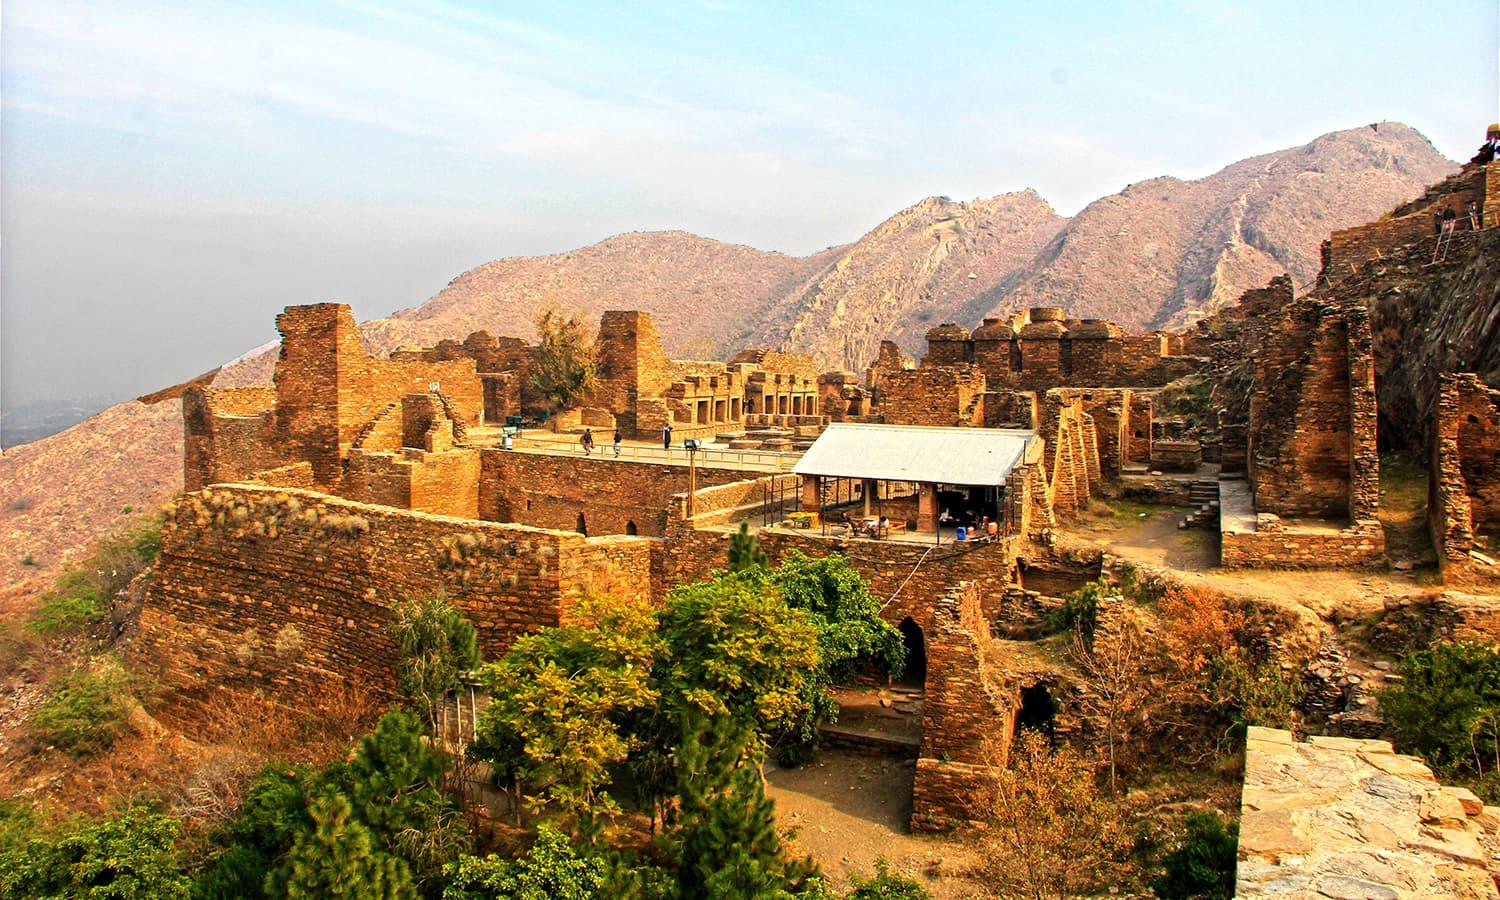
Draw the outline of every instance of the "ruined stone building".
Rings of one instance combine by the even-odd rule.
[[[1383,560],[1378,459],[1382,378],[1406,344],[1381,349],[1399,329],[1374,323],[1407,298],[1417,257],[1435,279],[1497,246],[1494,228],[1452,239],[1452,259],[1433,261],[1432,210],[1478,198],[1492,219],[1496,181],[1483,166],[1451,178],[1385,221],[1332,236],[1320,284],[1303,297],[1282,277],[1179,333],[1126,334],[1117,326],[1043,307],[970,329],[936,326],[918,366],[887,342],[866,372],[817,372],[806,355],[751,349],[722,362],[670,359],[648,313],[607,311],[597,330],[599,384],[586,399],[550,418],[550,429],[611,431],[646,440],[702,438],[711,449],[622,459],[535,446],[504,449],[499,424],[548,412],[532,383],[536,347],[482,332],[377,359],[365,349],[348,306],[291,306],[277,319],[282,341],[272,387],[231,390],[194,385],[183,394],[186,493],[170,512],[155,578],[147,590],[134,646],[170,662],[161,677],[171,713],[191,719],[226,690],[296,691],[330,679],[351,678],[377,691],[391,689],[393,651],[383,625],[401,596],[443,592],[475,625],[492,659],[527,631],[567,622],[578,596],[601,593],[654,604],[672,586],[722,569],[731,534],[747,523],[774,564],[792,554],[844,554],[882,600],[882,615],[920,648],[925,696],[912,817],[914,827],[945,828],[968,820],[992,760],[989,738],[1010,734],[1038,677],[998,671],[989,637],[1016,621],[1041,621],[1021,585],[1033,563],[1048,558],[1057,523],[1108,490],[1215,491],[1222,563],[1231,566],[1358,566]],[[1500,393],[1453,355],[1432,364],[1432,401],[1420,408],[1433,459],[1429,523],[1444,569],[1457,575],[1485,557],[1500,526]],[[898,432],[909,436],[922,472],[879,469],[863,447]],[[939,520],[945,501],[996,521],[996,533],[962,541]],[[933,466],[949,444],[976,455],[978,474],[950,475]],[[1214,415],[1192,432],[1170,418],[1185,394]],[[840,441],[836,463],[793,469],[798,452],[815,457]],[[871,517],[896,526],[878,540],[864,532]],[[294,657],[276,650],[294,639],[304,651]]]

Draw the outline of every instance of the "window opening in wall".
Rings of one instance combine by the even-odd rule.
[[[626,534],[634,536],[638,534],[636,523],[632,520],[628,520],[626,524]]]
[[[576,527],[576,531],[581,534],[586,536],[588,535],[586,520],[584,514],[579,513],[577,517]]]
[[[905,668],[899,683],[922,688],[925,684],[926,664],[925,642],[922,630],[911,617],[905,617],[898,626],[906,652]]]

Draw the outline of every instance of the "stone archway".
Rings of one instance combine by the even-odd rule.
[[[586,519],[584,514],[580,512],[577,516],[576,527],[576,531],[584,536],[588,535]]]

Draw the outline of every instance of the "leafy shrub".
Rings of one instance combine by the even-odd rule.
[[[610,865],[604,857],[582,852],[561,832],[545,825],[539,828],[535,842],[527,852],[516,860],[505,860],[493,854],[482,857],[465,856],[445,868],[446,884],[442,896],[443,900],[489,900],[493,898],[516,898],[520,900],[588,900],[605,895],[604,889],[610,875]]]
[[[1273,661],[1252,659],[1243,649],[1237,647],[1208,661],[1205,671],[1210,696],[1218,707],[1227,713],[1235,727],[1256,726],[1287,729],[1293,725],[1295,709],[1303,697],[1304,689],[1301,680],[1292,672],[1285,671]]]
[[[24,566],[33,567],[37,565],[36,561],[33,554],[29,553],[23,556],[21,563]]]
[[[180,828],[174,818],[143,808],[133,808],[120,816],[78,828],[51,840],[32,839],[24,848],[0,855],[0,895],[18,900],[65,897],[136,900],[174,900],[188,897],[190,884],[174,845]]]
[[[1152,884],[1158,897],[1174,900],[1230,898],[1234,897],[1238,833],[1238,824],[1227,823],[1215,812],[1199,811],[1188,814],[1184,820],[1186,833],[1180,845],[1163,858],[1164,873]]]
[[[1094,581],[1065,596],[1062,605],[1046,617],[1045,628],[1049,634],[1073,631],[1081,635],[1086,642],[1091,642],[1097,626],[1099,602],[1107,595],[1108,587],[1101,581]]]
[[[876,863],[877,873],[868,879],[857,876],[850,876],[851,890],[844,896],[849,900],[881,900],[886,897],[892,900],[927,900],[930,896],[920,883],[899,873],[891,872],[885,859],[880,857]]]
[[[107,617],[111,599],[160,556],[162,517],[135,521],[114,535],[100,542],[92,556],[59,576],[52,591],[43,597],[28,625],[31,630],[42,633],[82,630],[103,621]]]
[[[44,740],[75,755],[88,755],[108,749],[126,726],[126,717],[134,701],[130,676],[112,659],[105,657],[89,668],[77,671],[62,679],[53,694],[37,708],[30,718],[30,725]]]
[[[1481,776],[1500,768],[1500,654],[1493,645],[1472,641],[1449,644],[1439,644],[1404,657],[1400,662],[1401,680],[1378,693],[1381,716],[1394,728],[1400,750],[1418,753],[1439,772],[1450,775],[1466,772]]]

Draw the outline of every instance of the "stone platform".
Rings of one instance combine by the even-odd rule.
[[[1497,891],[1487,866],[1493,864],[1500,824],[1500,808],[1484,806],[1470,791],[1440,785],[1420,759],[1394,753],[1390,742],[1318,736],[1299,743],[1286,731],[1254,727],[1248,729],[1245,780],[1242,798],[1236,896],[1308,900],[1332,898],[1496,898]]]

